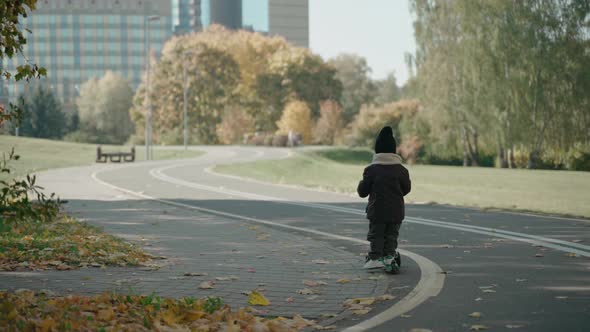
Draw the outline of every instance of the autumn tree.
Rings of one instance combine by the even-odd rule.
[[[401,143],[401,137],[400,124],[406,119],[414,118],[421,108],[419,101],[415,100],[400,100],[400,101],[387,104],[381,106],[371,105],[364,105],[352,124],[352,133],[354,145],[359,146],[374,147],[375,137],[384,126],[391,126],[393,130],[394,136]]]
[[[219,142],[223,144],[236,144],[243,143],[244,136],[255,131],[255,119],[244,109],[235,105],[224,108],[221,123],[217,125],[217,134]]]
[[[376,88],[376,94],[374,102],[381,105],[393,102],[399,100],[401,96],[400,88],[397,84],[397,80],[394,73],[390,73],[385,79],[376,81],[375,80],[374,84]]]
[[[25,56],[23,48],[27,40],[26,35],[20,25],[19,20],[26,17],[28,12],[34,10],[36,7],[37,0],[16,0],[12,1],[0,1],[0,61],[6,58],[10,59],[17,57],[24,59],[25,63],[19,66],[14,74],[0,66],[0,76],[7,81],[14,79],[14,81],[29,80],[35,78],[40,78],[46,76],[46,68],[40,67]],[[0,127],[7,121],[12,121],[16,127],[22,118],[22,110],[16,105],[11,104],[0,107]]]
[[[240,73],[238,65],[232,56],[226,52],[197,39],[193,39],[193,34],[174,38],[167,43],[164,47],[160,61],[154,64],[151,80],[151,105],[153,109],[154,137],[154,142],[168,144],[177,144],[181,142],[181,129],[183,125],[183,102],[184,81],[182,76],[183,66],[187,65],[187,106],[189,139],[192,143],[203,144],[212,144],[217,143],[216,129],[221,120],[222,114],[226,106],[233,105],[237,97],[236,91],[240,77]],[[141,84],[136,94],[132,111],[132,116],[137,125],[137,135],[142,136],[145,120],[145,107],[144,103],[145,89],[145,84]],[[178,135],[170,136],[166,134],[175,129]]]
[[[359,111],[362,105],[372,103],[376,96],[375,89],[375,85],[369,77],[371,70],[367,63],[365,58],[354,54],[342,54],[329,60],[329,64],[335,68],[336,72],[336,77],[342,84],[342,93],[339,100],[343,108],[343,115],[346,122],[350,122]]]
[[[416,75],[414,83],[427,110],[438,116],[432,123],[433,129],[447,132],[447,137],[456,137],[448,142],[462,149],[464,164],[478,165],[482,146],[496,145],[499,164],[503,166],[514,165],[513,158],[515,148],[525,149],[528,160],[528,167],[535,168],[547,149],[560,149],[565,155],[576,142],[589,142],[587,105],[589,101],[588,94],[581,91],[590,89],[588,65],[590,54],[584,51],[588,46],[587,34],[590,5],[587,1],[574,0],[568,1],[546,0],[520,1],[471,1],[467,0],[449,1],[411,0],[412,8],[415,15],[417,50],[413,59]]]
[[[313,118],[318,116],[321,101],[328,99],[339,100],[342,90],[342,86],[336,75],[335,69],[325,64],[320,57],[311,53],[308,49],[289,47],[278,51],[270,57],[267,70],[258,76],[257,87],[258,93],[268,109],[268,120],[262,123],[262,128],[272,129],[272,121],[280,117],[280,112],[290,100],[295,99],[305,102],[310,107]]]
[[[287,103],[283,112],[281,119],[277,122],[278,132],[280,134],[286,135],[291,131],[302,135],[303,143],[307,144],[311,143],[312,135],[312,124],[311,111],[309,107],[304,101],[294,100]]]
[[[331,145],[334,144],[334,140],[343,126],[342,112],[343,113],[342,108],[337,101],[331,100],[325,100],[320,105],[320,116],[313,130],[313,139],[314,143],[319,144]]]
[[[292,99],[302,100],[309,105],[313,117],[319,116],[319,104],[322,100],[340,98],[341,84],[335,77],[335,70],[329,66],[318,56],[306,49],[293,46],[281,37],[271,37],[248,31],[232,31],[218,25],[213,25],[201,32],[172,38],[164,45],[161,58],[153,63],[151,97],[154,114],[154,138],[155,142],[170,143],[178,142],[182,115],[183,89],[182,70],[186,60],[188,67],[188,111],[190,138],[194,143],[217,143],[217,129],[221,122],[225,111],[237,105],[254,119],[256,130],[274,132],[287,102]],[[143,131],[144,107],[144,86],[140,85],[135,97],[132,117],[136,125],[138,142]]]
[[[79,112],[80,129],[79,136],[84,141],[95,143],[116,144],[120,144],[125,142],[133,131],[134,127],[129,115],[129,110],[132,105],[133,91],[127,81],[119,74],[108,71],[103,77],[99,79],[93,78],[81,85],[80,90],[80,95],[77,101],[77,105]]]

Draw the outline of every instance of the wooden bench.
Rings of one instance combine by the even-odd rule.
[[[135,147],[131,147],[131,153],[123,152],[112,152],[106,153],[102,152],[102,149],[99,145],[97,148],[97,154],[96,163],[106,163],[108,159],[112,162],[134,162],[135,158]]]

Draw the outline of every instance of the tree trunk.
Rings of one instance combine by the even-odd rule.
[[[498,135],[497,150],[497,166],[501,168],[506,168],[508,167],[507,152],[504,148],[502,144],[502,142],[500,138],[500,135]]]
[[[516,168],[516,166],[514,158],[514,147],[511,147],[509,150],[509,168]]]
[[[471,131],[472,131],[473,139],[473,146],[470,146],[471,158],[471,166],[478,167],[479,165],[479,161],[478,140],[478,135],[476,131],[472,128]]]
[[[533,150],[533,151],[530,152],[529,155],[527,166],[528,169],[535,169],[538,167],[539,161],[539,154],[538,152]]]

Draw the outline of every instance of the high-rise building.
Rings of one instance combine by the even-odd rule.
[[[247,29],[270,35],[282,35],[289,41],[298,46],[309,47],[309,29],[308,0],[173,0],[173,15],[175,22],[175,32],[180,33],[200,31],[212,24],[220,24],[232,29]]]
[[[164,43],[172,35],[171,0],[41,0],[37,2],[37,9],[21,21],[22,27],[30,29],[32,34],[25,32],[27,43],[24,48],[24,53],[30,61],[47,69],[47,81],[66,108],[72,107],[81,84],[91,78],[103,76],[107,70],[121,73],[131,83],[134,88],[138,86],[145,71],[148,28],[150,49],[158,54]],[[6,84],[9,100],[13,100],[28,87],[27,83],[10,81]],[[12,72],[26,61],[21,56],[10,59],[3,59],[2,67]]]
[[[309,11],[308,0],[268,0],[269,34],[274,35],[274,34],[283,36],[289,41],[298,46],[309,47]]]

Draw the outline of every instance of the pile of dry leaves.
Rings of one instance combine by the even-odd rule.
[[[25,221],[14,223],[4,223],[0,221],[0,270],[33,269],[50,269],[67,270],[87,266],[122,265],[136,265],[148,262],[153,257],[140,249],[113,236],[109,235],[94,227],[77,221],[66,216],[60,216],[57,220],[50,222],[41,222]]]
[[[293,319],[281,318],[266,319],[254,316],[250,309],[240,309],[234,312],[218,298],[195,299],[185,298],[180,300],[172,299],[163,299],[157,296],[136,296],[109,294],[94,296],[76,296],[58,297],[26,290],[20,290],[15,292],[0,292],[0,330],[41,331],[218,331],[231,332],[235,331],[270,332],[279,332],[296,331],[308,327],[322,329],[315,322],[304,319],[297,315]]]

